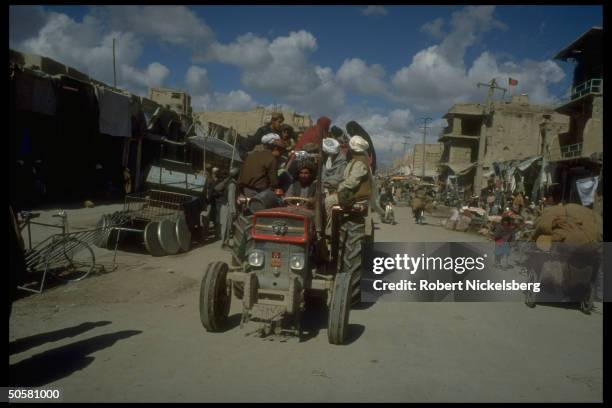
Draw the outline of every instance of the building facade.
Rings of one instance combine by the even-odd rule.
[[[424,176],[433,178],[437,177],[439,163],[443,152],[444,145],[441,143],[434,143],[432,144],[416,144],[410,152],[410,153],[405,156],[404,164],[408,166],[410,170],[410,174],[413,174],[419,177],[423,176],[423,163],[425,159]]]
[[[201,112],[194,115],[199,122],[210,122],[218,124],[228,128],[233,128],[242,136],[254,134],[258,128],[269,122],[273,111],[259,106],[248,112]],[[302,115],[292,111],[281,110],[284,117],[284,123],[292,126],[295,131],[299,131],[304,130],[313,124],[309,115]]]
[[[170,109],[182,116],[186,117],[192,115],[191,96],[187,93],[179,90],[164,88],[150,88],[149,93],[149,98],[157,103]]]
[[[487,187],[487,180],[484,176],[477,180],[477,167],[480,163],[484,175],[492,173],[494,169],[493,164],[514,160],[521,160],[540,155],[548,150],[548,140],[543,138],[542,132],[552,140],[560,133],[567,129],[568,118],[549,107],[530,104],[527,95],[512,96],[511,101],[494,101],[488,111],[480,104],[455,104],[444,116],[448,124],[438,139],[444,146],[439,165],[440,179],[445,180],[449,177],[456,178],[465,191],[473,195],[480,195],[482,189]],[[484,147],[479,146],[484,140]]]
[[[602,181],[601,175],[603,164],[603,31],[601,27],[593,27],[556,55],[555,60],[572,61],[576,64],[573,77],[572,86],[566,99],[554,110],[569,117],[569,128],[559,135],[550,152],[554,185],[556,187],[550,193],[556,201],[583,203],[583,199],[578,192],[577,181],[598,177],[598,186],[593,208],[601,213],[603,208]]]

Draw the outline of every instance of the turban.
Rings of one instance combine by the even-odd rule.
[[[337,154],[339,151],[339,147],[340,145],[338,141],[332,138],[325,138],[323,141],[323,152],[330,154]]]
[[[357,135],[350,137],[349,143],[349,147],[354,151],[359,153],[360,152],[364,152],[368,150],[369,146],[368,142],[362,137]]]

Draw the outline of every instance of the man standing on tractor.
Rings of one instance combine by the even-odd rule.
[[[344,171],[343,179],[338,186],[337,192],[328,196],[325,200],[325,205],[327,217],[326,228],[326,233],[329,237],[331,233],[332,222],[331,211],[333,206],[339,204],[344,207],[356,202],[370,199],[372,191],[372,182],[368,156],[367,154],[369,146],[368,142],[360,136],[356,135],[351,137],[349,141],[349,147],[352,154],[352,158]]]
[[[323,152],[322,181],[323,188],[326,194],[330,194],[336,191],[343,178],[344,171],[346,167],[346,156],[340,150],[340,144],[336,139],[330,138],[324,138],[322,148]]]
[[[263,136],[261,140],[265,148],[264,150],[251,152],[247,157],[242,167],[238,180],[238,185],[247,197],[253,197],[258,193],[268,189],[274,189],[278,187],[278,159],[285,150],[285,145],[278,134],[270,133]]]
[[[282,113],[278,112],[272,113],[270,122],[259,128],[254,135],[248,137],[246,141],[241,146],[242,153],[247,153],[253,151],[258,144],[263,144],[263,137],[268,134],[273,133],[279,135],[279,139],[282,129],[282,125],[284,121],[284,117]]]

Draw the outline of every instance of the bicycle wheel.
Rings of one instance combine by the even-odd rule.
[[[94,270],[95,266],[95,256],[91,247],[86,243],[75,238],[68,238],[58,242],[54,252],[61,252],[63,257],[62,263],[61,267],[50,270],[53,276],[60,280],[67,282],[74,282],[82,280]]]

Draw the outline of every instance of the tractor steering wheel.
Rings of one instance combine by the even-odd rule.
[[[291,197],[284,197],[282,202],[286,205],[291,206],[308,206],[308,205],[313,203],[313,199],[296,196],[293,196]]]

